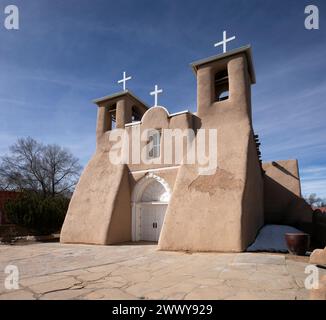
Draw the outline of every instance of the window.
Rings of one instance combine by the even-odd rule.
[[[223,101],[228,99],[229,97],[229,87],[228,72],[226,68],[225,70],[218,72],[215,76],[215,97],[216,101]]]
[[[153,130],[153,131],[149,133],[148,140],[148,148],[149,146],[148,153],[148,157],[151,158],[156,158],[160,157],[160,144],[161,134],[160,130]]]

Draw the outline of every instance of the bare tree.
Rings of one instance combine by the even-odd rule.
[[[65,194],[70,192],[77,182],[81,171],[81,167],[77,158],[72,155],[69,151],[57,145],[44,145],[29,137],[19,139],[15,144],[10,147],[10,154],[2,157],[0,165],[0,185],[2,189],[31,190],[43,193],[44,196],[50,195],[54,196],[58,194]]]
[[[314,192],[313,194],[310,194],[307,198],[306,196],[306,200],[311,206],[318,207],[319,207],[324,205],[324,200],[318,197],[317,196]]]

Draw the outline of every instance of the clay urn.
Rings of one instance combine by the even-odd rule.
[[[305,233],[286,233],[285,236],[286,241],[289,252],[294,255],[298,255],[302,256],[306,254],[306,253],[309,249],[310,245],[310,235]]]

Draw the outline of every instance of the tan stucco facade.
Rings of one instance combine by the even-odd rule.
[[[298,161],[296,160],[285,160],[281,161],[275,161],[262,164],[265,172],[264,179],[264,202],[265,222],[271,224],[285,224],[294,225],[300,228],[308,230],[312,222],[312,210],[311,208],[302,197]]]
[[[325,301],[326,299],[326,276],[324,276],[320,278],[318,289],[312,289],[310,292],[310,299],[313,300],[321,300]]]
[[[317,249],[313,251],[310,257],[310,262],[311,264],[315,264],[317,265],[326,267],[326,247],[323,249]]]
[[[245,250],[254,240],[265,220],[290,222],[305,219],[306,209],[301,199],[300,182],[297,161],[276,162],[285,170],[268,163],[262,167],[257,143],[253,129],[251,105],[251,85],[255,83],[255,78],[250,47],[246,47],[191,64],[197,79],[197,112],[193,113],[186,111],[171,115],[164,107],[155,107],[149,108],[129,91],[102,98],[95,101],[98,106],[96,137],[97,145],[96,151],[83,173],[73,195],[61,234],[61,242],[66,243],[114,244],[137,239],[139,223],[139,206],[146,198],[141,194],[151,195],[150,182],[153,181],[153,190],[163,189],[164,200],[155,200],[158,205],[166,205],[165,215],[158,241],[158,248],[162,250],[215,251],[227,251],[240,252]],[[217,129],[217,168],[209,174],[199,174],[201,164],[197,162],[189,164],[186,160],[186,154],[183,149],[182,161],[178,163],[175,152],[170,163],[162,162],[149,164],[129,162],[124,164],[112,164],[109,154],[113,147],[112,138],[120,128],[131,139],[138,131],[140,135],[147,129],[191,129],[196,132],[201,129]],[[157,160],[163,160],[166,153],[163,135],[160,144],[160,153]],[[115,150],[123,154],[134,146],[124,148],[122,145]],[[196,134],[190,145],[195,146],[199,138]],[[228,92],[228,98],[224,99],[219,97],[222,92]],[[144,147],[148,142],[140,140],[140,146]],[[112,120],[116,123],[113,129]]]

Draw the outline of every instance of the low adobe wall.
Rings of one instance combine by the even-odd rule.
[[[286,224],[295,226],[302,229],[307,232],[312,233],[312,209],[301,196],[301,190],[300,179],[297,160],[284,160],[282,161],[275,161],[268,163],[263,163],[263,168],[265,172],[264,181],[264,201],[265,223],[268,224]]]
[[[322,246],[326,246],[326,212],[323,212],[319,210],[315,210],[313,214],[313,233],[314,239],[318,245]],[[326,250],[325,252],[325,257],[326,255]]]
[[[323,276],[320,281],[319,288],[317,289],[312,289],[310,292],[310,299],[313,300],[326,300],[326,276]]]
[[[65,243],[109,244],[112,244],[131,240],[131,232],[130,190],[129,186],[128,171],[126,165],[114,165],[110,163],[108,155],[106,151],[99,151],[93,157],[85,169],[77,185],[69,206],[68,210],[61,233],[60,242]]]

